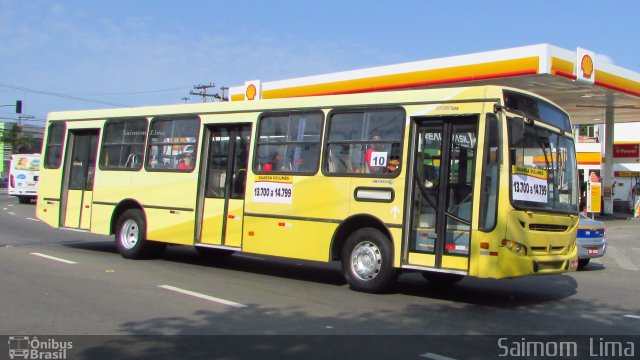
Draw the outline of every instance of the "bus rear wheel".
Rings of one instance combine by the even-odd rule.
[[[118,219],[116,230],[116,243],[118,251],[123,258],[134,259],[153,258],[158,257],[163,253],[166,248],[166,243],[153,242],[146,239],[146,223],[144,215],[140,209],[128,209]]]
[[[342,271],[345,278],[351,289],[358,291],[373,293],[378,293],[388,289],[389,285],[394,281],[397,275],[397,271],[393,267],[393,250],[390,240],[383,234],[379,231],[373,228],[364,228],[356,231],[348,237],[342,251]]]
[[[31,202],[31,198],[26,196],[18,196],[18,200],[20,204],[30,204]]]

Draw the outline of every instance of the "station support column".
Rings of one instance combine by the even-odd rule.
[[[613,105],[612,101],[609,101],[605,111],[605,132],[604,151],[605,159],[602,174],[602,178],[603,210],[603,214],[607,214],[609,215],[613,214],[613,149],[614,137],[615,115],[615,108]]]

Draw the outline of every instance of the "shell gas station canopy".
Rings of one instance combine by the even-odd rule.
[[[482,85],[492,84],[513,87],[532,92],[548,98],[569,113],[573,124],[605,124],[604,151],[605,160],[602,167],[604,214],[613,214],[612,186],[613,182],[613,137],[615,123],[628,122],[640,122],[640,73],[614,65],[607,58],[585,49],[568,50],[547,44],[529,46],[398,64],[267,82],[258,80],[246,81],[244,85],[230,88],[229,93],[231,101],[339,94],[410,89]]]
[[[604,123],[606,109],[614,110],[615,122],[640,121],[640,73],[625,69],[605,61],[595,53],[582,49],[571,51],[547,44],[530,46],[377,67],[268,82],[248,81],[244,85],[230,88],[231,101],[256,99],[280,98],[408,89],[479,85],[491,84],[508,86],[530,91],[549,98],[568,112],[574,124]]]

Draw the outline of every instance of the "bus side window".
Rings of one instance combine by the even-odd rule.
[[[496,226],[499,177],[499,167],[501,160],[500,126],[498,120],[494,114],[488,113],[486,119],[484,156],[483,163],[484,162],[481,187],[482,191],[480,197],[480,229],[484,231],[490,231]]]
[[[62,162],[62,156],[66,127],[65,122],[61,122],[57,123],[50,123],[48,131],[47,140],[45,148],[44,164],[44,168],[51,169],[55,169],[59,168]]]
[[[281,115],[265,115],[259,121],[257,148],[258,157],[254,161],[254,171],[258,173],[263,172],[313,174],[318,168],[318,159],[320,152],[320,142],[323,124],[323,114],[319,112],[309,112],[307,113],[296,113]]]
[[[402,154],[401,144],[404,125],[405,114],[402,109],[370,109],[362,111],[348,111],[332,113],[328,124],[329,128],[325,152],[324,171],[330,174],[355,176],[352,174],[372,174],[385,177],[396,175],[401,164]]]
[[[103,170],[121,170],[136,171],[141,169],[142,165],[142,158],[147,130],[147,119],[143,117],[132,118],[112,119],[108,119],[105,124],[102,141],[102,146],[100,154],[100,168]]]
[[[198,141],[198,134],[200,121],[198,117],[174,117],[168,116],[155,118],[151,122],[149,129],[149,135],[147,152],[150,159],[147,163],[147,170],[163,170],[183,172],[191,172],[194,166],[180,166],[180,161],[188,154],[193,156],[192,161],[194,165],[196,161],[194,149]]]

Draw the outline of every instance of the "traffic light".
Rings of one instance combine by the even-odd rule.
[[[22,112],[22,101],[17,99],[15,107],[15,111],[17,114],[21,114]]]

